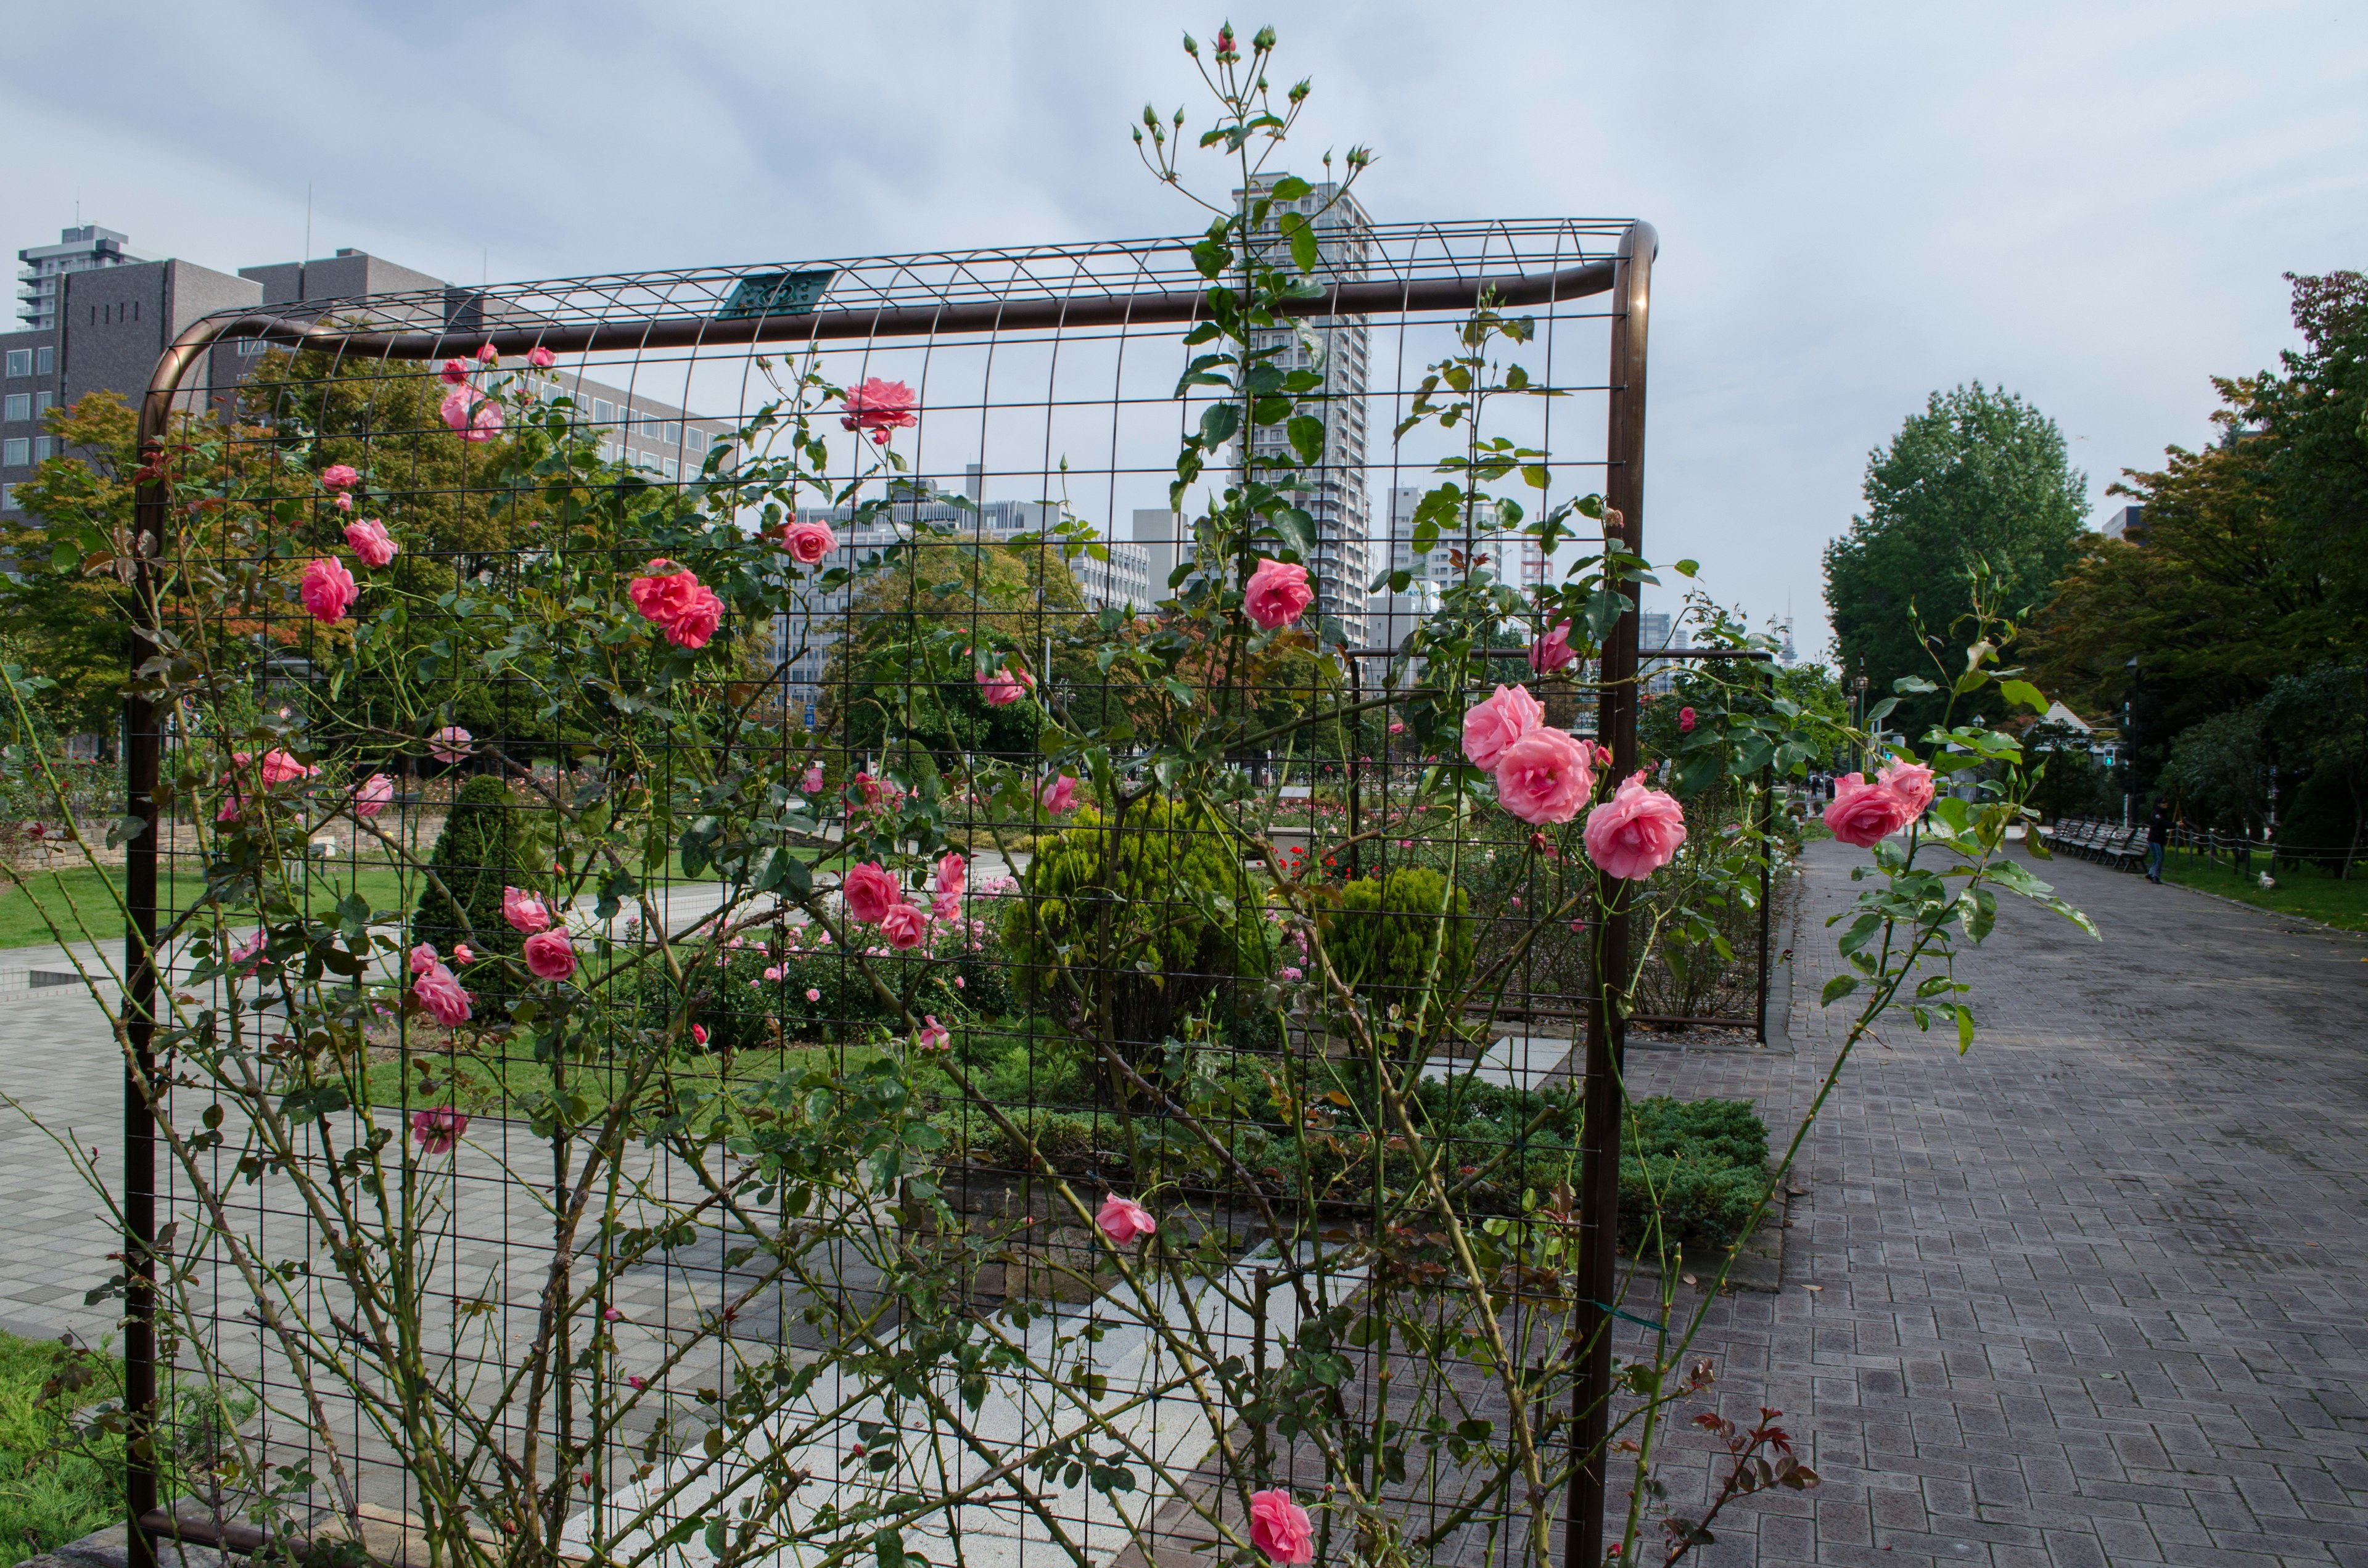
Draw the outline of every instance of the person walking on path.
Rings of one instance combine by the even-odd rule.
[[[2167,802],[2158,801],[2155,807],[2146,829],[2146,874],[2149,881],[2159,885],[2171,820],[2170,811]]]

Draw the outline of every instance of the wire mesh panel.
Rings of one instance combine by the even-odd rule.
[[[1679,820],[1619,804],[1625,839],[1579,830],[1622,801],[1632,742],[1598,722],[1634,697],[1632,537],[1604,530],[1622,222],[1372,223],[1331,189],[1263,187],[1257,228],[1212,269],[1205,237],[649,274],[362,299],[213,323],[170,356],[150,409],[150,638],[133,741],[154,738],[155,952],[152,1165],[158,1311],[158,1524],[233,1543],[352,1539],[379,1559],[1098,1563],[1247,1551],[1536,1561],[1582,1452],[1608,1283],[1581,1272],[1582,1028],[1592,1007],[1751,1028],[1764,1007],[1767,784],[1725,748]],[[1744,738],[1765,687],[1743,660],[1696,662],[1648,720],[1644,767],[1690,767],[1697,705]],[[1630,1246],[1694,1244],[1692,1210],[1632,1206]],[[1682,887],[1621,895],[1636,845],[1672,860]],[[1604,911],[1672,939],[1607,949]],[[224,334],[269,344],[263,355],[199,357]]]

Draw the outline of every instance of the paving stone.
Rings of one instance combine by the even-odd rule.
[[[1764,1555],[1721,1561],[2303,1563],[2344,1561],[2368,1511],[2368,939],[2317,930],[2074,860],[2033,868],[2100,923],[2106,944],[2007,900],[1992,941],[1960,962],[1983,1027],[1970,1054],[1906,1025],[1861,1046],[1804,1151],[1781,1294],[1759,1318],[1717,1308],[1698,1346],[1719,1360],[1727,1402],[1782,1404],[1804,1460],[1827,1473],[1805,1548],[1790,1520]],[[1856,892],[1847,875],[1859,852],[1822,843],[1807,849],[1788,1057],[1638,1052],[1629,1074],[1638,1092],[1749,1097],[1782,1137],[1830,1066],[1846,1020],[1814,1001],[1837,967],[1823,920]],[[1930,1534],[1885,1528],[1901,1475],[1920,1479]]]

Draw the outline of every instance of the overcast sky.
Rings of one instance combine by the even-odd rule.
[[[1383,154],[1361,191],[1381,220],[1560,214],[1645,216],[1658,227],[1647,492],[1648,553],[1700,558],[1711,590],[1759,619],[1793,611],[1804,654],[1825,647],[1818,552],[1855,510],[1865,458],[1932,389],[1975,379],[2019,391],[2060,422],[2099,506],[2117,472],[2206,437],[2212,375],[2262,368],[2293,341],[2281,272],[2368,267],[2368,8],[2356,4],[2219,4],[1504,5],[1360,0],[1235,11],[1244,32],[1270,20],[1283,35],[1282,74],[1315,79],[1306,147],[1369,142]],[[0,74],[0,202],[15,246],[48,243],[75,214],[129,233],[137,251],[233,268],[302,250],[309,181],[313,256],[350,244],[459,281],[1156,233],[1190,227],[1178,201],[1142,176],[1126,129],[1146,98],[1202,113],[1177,40],[1188,27],[1206,40],[1225,12],[1153,1],[1068,6],[904,0],[894,5],[376,3],[213,0],[187,7],[8,0],[9,69]]]

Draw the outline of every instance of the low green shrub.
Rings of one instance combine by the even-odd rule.
[[[1446,879],[1437,870],[1419,866],[1400,868],[1347,881],[1325,921],[1325,948],[1341,979],[1384,1006],[1396,1002],[1410,1014],[1429,975],[1432,996],[1453,997],[1461,993],[1469,977],[1474,945],[1470,898],[1460,886],[1450,896]]]

